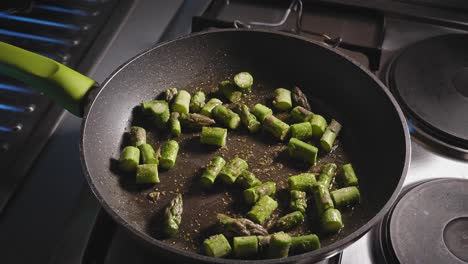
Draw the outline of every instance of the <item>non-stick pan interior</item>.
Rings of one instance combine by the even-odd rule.
[[[161,210],[178,190],[186,193],[182,229],[190,231],[167,243],[178,248],[198,251],[189,244],[197,244],[210,230],[206,228],[214,219],[216,213],[226,210],[233,214],[242,212],[228,193],[233,190],[219,186],[212,192],[201,192],[195,180],[203,166],[217,153],[229,159],[237,155],[246,158],[261,180],[273,179],[283,188],[287,187],[287,176],[308,169],[289,161],[284,155],[283,145],[262,134],[253,137],[244,132],[229,132],[227,148],[220,150],[206,147],[200,144],[196,133],[189,133],[180,139],[182,152],[173,170],[160,173],[161,184],[154,186],[136,186],[131,175],[120,174],[114,165],[126,140],[123,135],[131,124],[145,125],[138,117],[138,105],[143,101],[153,99],[168,87],[184,88],[190,91],[201,89],[205,91],[213,90],[217,83],[240,71],[252,72],[258,90],[247,103],[252,104],[256,101],[268,102],[274,89],[280,87],[290,88],[294,85],[301,87],[308,96],[314,112],[322,114],[329,120],[333,117],[339,120],[343,126],[338,152],[334,155],[322,156],[320,163],[332,160],[339,163],[352,162],[359,176],[362,199],[361,206],[344,214],[345,229],[337,235],[321,237],[323,249],[308,256],[321,255],[362,235],[362,230],[355,232],[380,212],[401,185],[406,169],[409,151],[407,137],[401,116],[385,91],[377,82],[356,65],[329,49],[302,39],[277,33],[246,31],[221,31],[201,34],[168,43],[142,54],[111,76],[89,110],[83,127],[82,156],[89,182],[99,199],[117,220],[148,242],[156,244],[155,248],[167,247],[157,241]],[[166,136],[148,126],[150,133],[149,140],[156,148]],[[155,189],[163,195],[157,202],[151,203],[145,195]]]

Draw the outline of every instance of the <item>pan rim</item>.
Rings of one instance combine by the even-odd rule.
[[[101,205],[110,216],[120,225],[124,227],[134,235],[149,245],[158,247],[162,249],[178,255],[198,261],[214,263],[253,263],[251,262],[268,264],[275,263],[295,262],[305,258],[316,261],[328,258],[338,253],[355,241],[363,236],[382,219],[384,215],[388,212],[400,193],[409,169],[411,157],[411,142],[407,122],[402,111],[396,100],[387,87],[373,74],[361,64],[338,50],[328,46],[321,42],[309,39],[305,37],[279,31],[252,29],[214,29],[214,30],[199,32],[180,37],[173,40],[160,43],[148,49],[143,51],[120,66],[106,79],[98,92],[97,92],[84,115],[81,127],[80,150],[80,159],[83,173],[93,193]],[[116,213],[101,195],[93,181],[92,177],[88,169],[84,153],[84,136],[87,125],[87,119],[89,114],[92,110],[96,100],[107,85],[120,71],[141,57],[154,50],[174,42],[197,36],[227,32],[257,32],[294,38],[312,44],[316,45],[340,56],[347,61],[357,67],[373,80],[387,96],[398,115],[404,133],[405,149],[405,160],[400,179],[395,189],[389,199],[379,211],[369,221],[347,236],[325,247],[313,251],[278,259],[254,260],[222,259],[206,256],[193,252],[179,249],[164,242],[150,236],[144,232],[137,229],[125,221],[120,215]]]

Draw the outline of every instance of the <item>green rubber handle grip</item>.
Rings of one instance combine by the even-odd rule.
[[[82,101],[90,88],[97,84],[94,80],[79,73],[66,66],[46,57],[37,54],[0,41],[0,73],[16,79],[42,92],[73,114],[78,116],[82,116]]]

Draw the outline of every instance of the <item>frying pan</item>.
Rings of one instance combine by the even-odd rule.
[[[278,184],[280,197],[288,176],[308,169],[290,161],[284,154],[284,144],[276,142],[264,135],[246,136],[244,131],[229,132],[227,148],[219,150],[207,148],[200,144],[196,133],[186,133],[179,140],[182,149],[175,168],[160,174],[161,183],[155,186],[136,186],[131,175],[122,174],[115,169],[115,162],[127,140],[123,134],[132,124],[145,125],[138,117],[138,106],[142,101],[153,99],[168,87],[181,87],[190,91],[201,89],[208,91],[219,82],[241,71],[251,72],[255,79],[254,91],[247,103],[251,105],[258,101],[269,102],[274,88],[300,86],[308,97],[314,112],[322,114],[329,120],[334,117],[344,124],[338,149],[330,155],[320,154],[319,165],[330,160],[340,163],[352,162],[358,174],[363,203],[354,210],[347,210],[343,216],[345,227],[339,234],[321,237],[322,249],[281,259],[257,260],[263,263],[283,263],[320,260],[332,256],[363,235],[387,212],[399,193],[408,169],[410,158],[410,144],[406,121],[394,98],[376,77],[351,59],[324,44],[286,33],[255,30],[232,30],[228,29],[199,33],[161,44],[138,55],[118,69],[100,87],[92,80],[50,60],[0,42],[0,71],[41,89],[73,113],[83,117],[80,153],[84,175],[97,198],[108,213],[140,241],[159,254],[170,256],[176,262],[236,263],[241,261],[229,259],[216,259],[204,256],[192,247],[209,234],[210,226],[215,220],[216,212],[244,213],[246,209],[225,193],[237,191],[219,185],[213,191],[203,192],[197,187],[196,178],[202,166],[215,155],[222,155],[228,159],[237,155],[246,159],[261,180],[275,180]],[[184,192],[184,209],[181,233],[174,239],[162,241],[158,234],[162,208],[168,203],[176,191]],[[148,141],[156,147],[168,136],[148,126]],[[145,196],[152,190],[160,191],[162,197],[153,204]],[[308,231],[294,230],[298,234]],[[311,232],[320,232],[312,228]]]

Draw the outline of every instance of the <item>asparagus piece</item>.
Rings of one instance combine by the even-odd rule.
[[[324,150],[328,152],[330,152],[332,148],[336,138],[340,131],[342,126],[335,120],[333,118],[331,122],[323,134],[320,140],[321,145]]]
[[[238,128],[240,124],[240,119],[239,115],[235,113],[231,110],[222,105],[218,105],[212,110],[212,114],[216,120],[223,123],[225,125],[229,128],[234,130]]]
[[[281,140],[282,141],[285,139],[288,134],[290,126],[277,118],[273,115],[268,115],[270,116],[265,117],[263,121],[263,125],[266,131],[270,133],[275,137]]]
[[[180,90],[177,94],[172,105],[172,110],[173,112],[177,112],[181,114],[188,114],[190,109],[189,106],[190,108],[191,94],[184,90]]]
[[[358,184],[358,180],[355,173],[351,163],[343,165],[342,164],[342,169],[343,173],[341,178],[344,186],[357,186]]]
[[[294,158],[311,164],[315,164],[316,162],[318,150],[315,146],[311,145],[300,140],[296,138],[292,138],[289,140],[288,147],[288,151],[290,156]]]
[[[290,109],[292,106],[292,104],[291,91],[288,90],[283,88],[279,88],[275,90],[275,97],[272,103],[274,107],[281,111],[285,111]]]
[[[161,149],[161,153],[159,161],[159,165],[164,169],[170,169],[174,167],[177,157],[179,149],[179,144],[174,140],[169,140],[163,145]]]
[[[179,118],[180,121],[185,130],[185,128],[186,128],[194,130],[199,130],[203,127],[208,126],[210,126],[216,123],[215,120],[203,115],[195,113],[191,113],[189,114],[181,114]]]
[[[322,136],[327,126],[327,122],[326,122],[325,118],[320,115],[314,114],[310,120],[313,132],[313,135],[318,138]]]
[[[337,209],[331,208],[326,210],[323,214],[321,218],[321,225],[323,230],[328,233],[335,233],[339,231],[344,226],[342,222],[341,213]]]
[[[176,88],[168,88],[167,90],[166,88],[165,94],[165,98],[164,96],[165,101],[167,101],[169,103],[174,99],[178,92],[178,89]]]
[[[143,164],[141,165],[137,165],[136,172],[136,183],[138,184],[155,183],[159,183],[160,181],[158,175],[158,164]]]
[[[279,230],[288,230],[296,226],[304,221],[304,216],[302,212],[298,211],[293,212],[285,215],[279,219],[276,223],[276,228]]]
[[[195,113],[197,113],[201,111],[205,104],[205,100],[206,98],[205,93],[201,91],[197,91],[191,98],[191,100],[189,106],[190,110]]]
[[[156,154],[154,150],[151,145],[144,143],[146,144],[142,144],[138,147],[140,151],[140,154],[142,161],[143,164],[158,164],[158,157],[156,157]]]
[[[358,188],[354,186],[350,186],[352,187],[347,187],[333,191],[330,193],[334,204],[336,208],[341,208],[352,205],[357,204],[360,202],[360,193]]]
[[[266,182],[260,185],[244,190],[243,195],[245,200],[247,204],[253,204],[258,201],[261,197],[268,195],[274,195],[276,191],[276,184],[277,183],[269,181],[271,182]]]
[[[137,147],[138,147],[142,144],[146,143],[146,131],[144,128],[137,126],[132,126],[130,132],[130,137],[131,145]]]
[[[312,186],[316,183],[316,179],[314,174],[310,173],[303,173],[298,175],[290,176],[288,179],[288,185],[289,183],[290,190],[294,190],[307,192],[311,190]]]
[[[269,246],[267,252],[267,256],[270,258],[280,258],[287,257],[289,253],[289,251],[291,244],[291,238],[287,233],[281,232],[277,232],[279,233],[272,234],[270,240]]]
[[[295,211],[299,211],[304,214],[306,214],[305,213],[307,206],[306,192],[294,190],[293,190],[289,193],[291,194],[290,203],[290,210]]]
[[[234,255],[239,258],[243,258],[255,256],[257,254],[258,250],[258,241],[256,236],[247,236],[243,237],[234,237],[233,240],[233,247]]]
[[[250,111],[247,105],[243,104],[238,104],[235,109],[238,114],[239,114],[241,121],[245,127],[249,130],[250,133],[257,133],[261,126],[261,124],[257,119]]]
[[[266,252],[268,248],[270,243],[271,237],[270,235],[266,235],[262,236],[257,236],[258,244],[258,251],[261,252]]]
[[[269,196],[264,196],[259,199],[259,200],[251,209],[247,214],[247,217],[253,221],[259,224],[263,224],[271,215],[276,208],[278,207],[278,203],[274,199]]]
[[[297,138],[301,140],[306,140],[312,138],[313,132],[310,122],[304,122],[300,123],[294,124],[290,126],[291,136],[295,138]]]
[[[222,101],[216,98],[213,98],[209,100],[201,110],[200,113],[201,114],[208,117],[211,117],[212,110],[217,106],[220,105],[222,105]]]
[[[200,142],[204,144],[215,145],[215,146],[224,147],[226,143],[227,133],[227,129],[223,128],[215,127],[203,127],[202,130],[200,137]]]
[[[310,111],[301,106],[297,106],[293,108],[290,113],[291,119],[295,122],[304,122],[309,121],[313,118],[314,114]]]
[[[253,78],[251,74],[247,72],[240,72],[234,76],[234,82],[240,90],[244,93],[245,93],[249,92],[253,84]]]
[[[126,146],[122,151],[120,156],[119,163],[120,168],[124,171],[135,171],[136,168],[139,163],[140,156],[140,152],[138,148],[131,146]]]
[[[334,208],[334,205],[327,187],[321,184],[317,183],[312,187],[312,191],[316,207],[318,217],[319,216],[320,216],[327,210],[331,208]]]
[[[224,181],[225,183],[232,184],[236,181],[237,178],[243,171],[248,169],[248,164],[245,160],[236,157],[221,169],[221,171],[219,175],[220,179]]]
[[[294,105],[303,107],[304,108],[310,111],[311,109],[306,96],[305,95],[299,87],[295,86],[293,89],[292,94],[292,99],[294,103]]]
[[[310,235],[299,236],[291,238],[291,245],[290,250],[295,253],[302,253],[307,252],[318,249],[321,247],[320,241],[318,236],[314,234],[310,234]]]
[[[170,127],[171,135],[177,137],[181,135],[181,124],[179,120],[179,118],[180,114],[177,112],[172,112],[170,116]]]
[[[240,185],[245,189],[255,187],[263,183],[252,173],[247,170],[244,170],[237,178],[235,183]]]
[[[232,249],[228,241],[224,235],[220,234],[209,237],[208,239],[205,239],[203,243],[206,255],[219,258],[225,257],[231,253]]]
[[[273,113],[273,111],[269,108],[266,106],[262,104],[257,104],[253,107],[252,112],[256,117],[257,117],[259,121],[263,122],[265,118]]]
[[[208,165],[206,167],[200,179],[202,186],[206,188],[211,187],[214,183],[219,173],[226,163],[226,162],[222,157],[218,156],[216,156],[216,157],[212,159]]]
[[[265,236],[269,234],[266,229],[261,225],[255,223],[248,219],[244,218],[233,218],[223,214],[217,214],[217,218],[220,225],[222,229],[224,234],[229,237],[232,236],[242,236],[259,235],[263,235]]]
[[[237,89],[229,80],[227,80],[219,83],[218,88],[221,93],[231,102],[235,103],[240,101],[242,96],[242,92],[238,90]]]
[[[170,114],[169,107],[167,102],[162,100],[153,100],[151,101],[143,102],[141,105],[143,112],[147,114],[155,125],[159,128],[164,128],[170,117]]]
[[[329,188],[337,169],[337,165],[334,163],[327,163],[323,166],[322,170],[321,174],[320,174],[318,182]]]
[[[163,221],[163,231],[166,236],[169,237],[173,236],[178,232],[181,221],[183,209],[183,203],[182,194],[178,193],[176,197],[171,200],[169,204],[165,209],[165,211]]]

